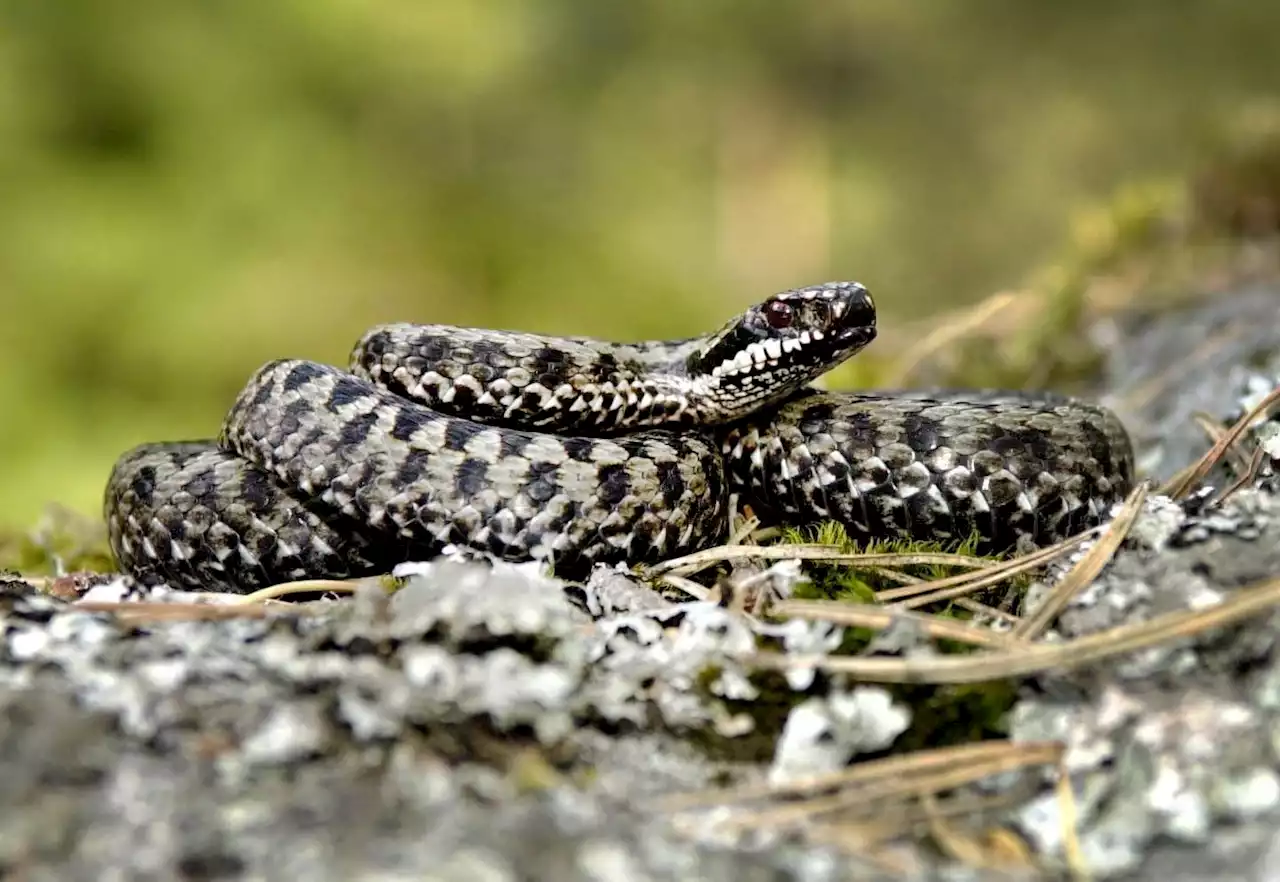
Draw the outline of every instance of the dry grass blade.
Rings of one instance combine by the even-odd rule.
[[[1230,456],[1234,458],[1238,468],[1248,471],[1250,458],[1243,452],[1239,437],[1232,441],[1229,428],[1223,427],[1202,411],[1191,414],[1191,419],[1204,432],[1212,447],[1220,445],[1224,448],[1225,453],[1211,464],[1210,468],[1223,458]],[[1200,478],[1192,478],[1212,452],[1208,451],[1201,459],[1186,466],[1177,472],[1160,488],[1159,492],[1169,494],[1171,490],[1187,483],[1186,493],[1191,491],[1191,485]],[[1257,453],[1255,449],[1254,459]]]
[[[830,844],[848,850],[854,844],[857,854],[863,854],[868,850],[923,833],[938,833],[932,821],[948,823],[951,818],[966,817],[973,818],[983,813],[1007,811],[1025,802],[1032,795],[1031,788],[1013,788],[998,794],[981,796],[973,793],[960,793],[944,796],[928,793],[918,794],[916,799],[907,798],[895,803],[879,805],[873,818],[866,820],[850,820],[841,815],[820,818],[804,826],[805,842]],[[1029,850],[1018,851],[1000,842],[1000,857],[1014,853],[1020,858],[1026,856],[1026,863],[1030,862]],[[987,863],[999,860],[993,846],[980,846],[985,853],[978,863]]]
[[[933,840],[941,850],[953,859],[970,867],[982,867],[992,869],[1014,865],[1026,869],[1034,866],[1029,848],[1006,830],[1002,836],[989,832],[986,841],[963,831],[950,821],[952,817],[963,814],[972,814],[985,810],[990,810],[1000,803],[996,798],[943,801],[932,794],[925,794],[921,800],[921,809]]]
[[[1261,418],[1280,398],[1280,387],[1277,387],[1253,408],[1236,422],[1201,458],[1195,465],[1177,476],[1162,488],[1161,492],[1175,500],[1183,499],[1221,460],[1227,452],[1257,419]]]
[[[936,639],[949,639],[969,645],[1008,648],[1019,645],[1023,642],[1015,637],[956,619],[913,612],[907,610],[836,601],[787,600],[776,603],[769,612],[782,617],[824,621],[843,626],[883,630],[897,624],[909,623]]]
[[[1035,766],[1060,766],[1065,747],[1057,741],[1028,742],[990,741],[926,750],[857,764],[839,771],[777,784],[762,783],[669,796],[654,807],[677,814],[672,823],[687,826],[678,813],[708,808],[726,809],[733,805],[764,799],[795,800],[761,809],[739,808],[729,815],[714,815],[710,822],[720,830],[737,831],[802,829],[805,842],[830,845],[885,868],[909,869],[888,845],[920,832],[929,821],[1008,809],[1021,803],[1033,789],[986,796],[963,791],[939,796],[993,776]],[[996,849],[997,841],[979,853],[984,863],[1010,863],[1010,849]]]
[[[925,583],[926,579],[881,566],[867,566],[858,568],[885,580],[895,582],[901,585],[915,585]]]
[[[704,586],[690,579],[680,576],[668,574],[660,578],[661,582],[699,601],[707,601],[711,596],[711,592]]]
[[[919,858],[900,849],[880,847],[880,844],[890,840],[901,833],[886,823],[818,823],[806,831],[805,839],[807,843],[817,846],[826,846],[844,853],[862,864],[863,876],[851,876],[847,878],[866,878],[874,870],[881,875],[869,878],[919,878]]]
[[[1199,468],[1199,462],[1184,467],[1176,472],[1162,485],[1158,487],[1156,491],[1158,495],[1170,496],[1170,490],[1185,483],[1189,478]]]
[[[769,541],[780,538],[784,535],[785,531],[779,525],[770,525],[772,526],[759,527],[752,532],[745,541],[750,544],[762,544]],[[731,542],[726,544],[735,544]]]
[[[1088,866],[1078,834],[1078,811],[1070,775],[1064,766],[1060,769],[1056,788],[1060,807],[1061,831],[1063,850],[1068,868],[1074,878],[1082,880],[1090,878]]]
[[[1073,597],[1093,581],[1112,558],[1133,527],[1148,496],[1149,485],[1141,483],[1131,491],[1121,510],[1098,541],[1045,597],[1037,609],[1027,616],[1013,628],[1012,635],[1023,640],[1034,640],[1047,629]]]
[[[645,577],[657,579],[671,573],[687,576],[713,565],[730,561],[751,560],[813,560],[834,563],[853,563],[867,566],[884,565],[890,566],[945,565],[978,569],[993,566],[995,562],[961,554],[927,553],[900,553],[868,554],[847,552],[836,546],[826,545],[786,544],[770,546],[726,545],[699,551],[650,566],[643,570]]]
[[[1221,442],[1228,433],[1228,429],[1215,422],[1209,415],[1201,412],[1192,413],[1192,420],[1205,434],[1211,445]],[[1237,443],[1227,445],[1226,455],[1232,458],[1239,469],[1247,466],[1248,457],[1242,449],[1242,445],[1237,440]],[[1197,464],[1193,463],[1192,468]]]
[[[855,785],[863,786],[882,781],[900,779],[912,775],[926,775],[941,770],[983,764],[1008,755],[1011,741],[987,741],[980,743],[925,749],[910,753],[860,763],[834,772],[776,783],[755,783],[724,788],[715,788],[670,795],[655,800],[651,807],[659,811],[675,812],[775,797],[796,797]],[[1062,751],[1059,742],[1027,742],[1015,745],[1020,749],[1034,748],[1040,751]]]
[[[1061,556],[1084,541],[1100,532],[1100,528],[1090,528],[1057,544],[1025,555],[994,563],[982,572],[966,573],[904,587],[885,590],[877,593],[877,599],[883,602],[890,602],[901,608],[913,608],[953,598],[997,584],[1015,575],[1040,567]]]
[[[1240,490],[1254,482],[1257,478],[1267,458],[1265,450],[1260,447],[1254,449],[1249,461],[1245,466],[1240,474],[1232,483],[1227,486],[1211,500],[1211,505],[1219,505]]]
[[[381,578],[375,577],[346,580],[312,579],[278,583],[241,596],[237,602],[244,604],[252,604],[297,594],[328,593],[351,594],[365,586],[382,586]]]
[[[1000,774],[1035,765],[1057,764],[1066,748],[1058,742],[1017,744],[1009,742],[994,742],[999,747],[986,755],[939,766],[929,757],[930,762],[915,769],[909,764],[896,775],[845,787],[833,793],[760,809],[743,809],[718,824],[723,829],[765,829],[773,831],[812,821],[824,815],[838,814],[842,821],[876,820],[895,807],[918,798],[921,794],[948,791]]]
[[[257,605],[253,606],[180,602],[117,601],[78,601],[71,605],[76,611],[110,613],[122,622],[133,623],[176,621],[214,621],[240,619],[259,619],[277,615],[292,615],[312,611],[299,605]]]
[[[1019,617],[1004,610],[967,598],[962,597],[953,599],[953,604],[977,615],[1014,624],[1020,621]]]
[[[731,534],[726,544],[729,545],[741,545],[756,532],[760,524],[759,519],[754,516],[751,516],[744,519]]]
[[[1200,610],[1184,610],[1167,613],[1146,622],[1121,626],[1065,642],[1052,644],[1038,643],[1011,650],[994,651],[972,656],[895,659],[792,655],[763,651],[743,660],[744,664],[766,669],[785,670],[809,668],[844,674],[867,682],[921,683],[944,684],[981,682],[1027,675],[1051,669],[1069,669],[1190,636],[1247,619],[1280,604],[1280,578],[1240,590],[1216,606]]]
[[[218,602],[120,601],[76,601],[71,605],[79,611],[112,613],[121,621],[133,623],[168,621],[207,621],[262,618],[272,615],[314,614],[320,607],[289,602],[273,603],[278,599],[297,594],[351,593],[366,585],[382,585],[380,578],[365,578],[350,580],[301,580],[273,585],[245,595],[215,594],[204,595]]]

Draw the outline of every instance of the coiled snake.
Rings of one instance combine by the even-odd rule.
[[[1104,409],[1062,397],[1030,397],[1020,393],[821,393],[808,382],[868,345],[876,336],[875,304],[861,284],[838,282],[782,292],[751,308],[714,333],[685,340],[629,344],[443,326],[394,324],[371,329],[353,351],[349,372],[307,361],[271,361],[252,377],[229,411],[217,440],[142,445],[121,456],[108,481],[104,503],[110,543],[119,565],[145,582],[240,592],[287,579],[352,576],[385,571],[402,560],[428,559],[452,543],[512,560],[549,559],[561,574],[582,573],[594,563],[644,563],[712,545],[727,537],[732,495],[768,522],[802,525],[834,518],[857,537],[902,536],[945,539],[979,532],[991,547],[1050,542],[1102,519],[1132,483],[1133,454],[1118,418]]]

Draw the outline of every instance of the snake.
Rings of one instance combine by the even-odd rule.
[[[687,338],[630,342],[445,325],[393,323],[372,327],[358,340],[345,369],[307,360],[277,359],[258,368],[233,401],[215,438],[140,444],[119,457],[106,483],[104,510],[110,548],[121,570],[146,584],[243,593],[287,580],[352,578],[388,572],[398,564],[460,550],[507,561],[543,561],[568,578],[602,565],[636,567],[725,543],[737,512],[747,511],[762,524],[802,527],[835,520],[855,539],[979,540],[984,549],[1042,546],[1104,521],[1133,484],[1134,449],[1118,417],[1100,405],[1062,394],[993,390],[824,391],[815,384],[822,375],[866,348],[877,336],[877,306],[864,284],[842,281],[788,289],[754,304],[713,332]]]

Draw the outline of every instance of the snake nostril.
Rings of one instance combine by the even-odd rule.
[[[876,323],[876,310],[870,295],[863,291],[860,296],[853,300],[850,305],[847,316],[847,325],[859,327],[874,327]]]

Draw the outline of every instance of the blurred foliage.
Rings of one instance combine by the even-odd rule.
[[[108,468],[121,450],[143,440],[211,435],[238,386],[262,360],[293,355],[340,363],[365,326],[388,319],[466,323],[626,338],[698,333],[773,290],[833,278],[859,278],[875,292],[884,323],[965,304],[1018,281],[1057,247],[1076,214],[1130,178],[1179,174],[1216,147],[1231,119],[1272,96],[1280,71],[1273,43],[1280,7],[1243,0],[1207,2],[905,4],[890,0],[784,5],[759,0],[606,4],[580,0],[304,0],[197,2],[187,0],[10,0],[0,6],[0,426],[0,523],[31,524],[50,500],[95,515]]]

